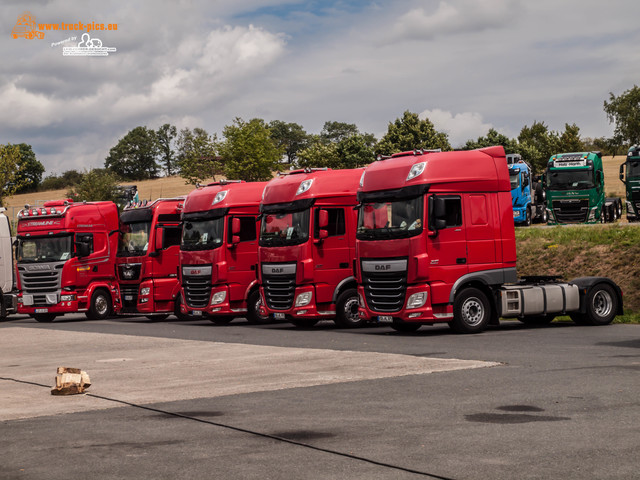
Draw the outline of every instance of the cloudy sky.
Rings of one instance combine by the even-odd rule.
[[[577,123],[583,136],[610,136],[613,130],[601,108],[610,91],[617,95],[640,82],[640,2],[629,0],[433,0],[337,0],[315,1],[289,0],[256,0],[85,2],[23,0],[3,2],[0,17],[5,32],[0,41],[0,143],[30,143],[48,174],[102,166],[110,148],[131,129],[142,124],[152,129],[166,123],[218,133],[236,117],[296,122],[316,134],[328,120],[356,123],[360,130],[382,136],[390,123],[408,109],[430,119],[440,131],[446,131],[454,148],[492,128],[512,137],[535,120],[543,121],[553,130],[563,130],[565,123]],[[116,51],[104,57],[63,56],[63,48],[77,46],[84,31],[45,31],[43,39],[12,38],[12,29],[24,10],[32,12],[38,24],[117,24],[117,31],[88,32]]]

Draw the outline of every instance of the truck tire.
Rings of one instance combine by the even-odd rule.
[[[89,309],[86,313],[87,318],[94,320],[102,320],[108,318],[111,313],[111,306],[112,300],[110,295],[105,289],[98,289],[92,294]]]
[[[618,309],[618,298],[616,293],[610,285],[605,283],[599,283],[592,287],[588,292],[585,298],[586,306],[586,313],[573,313],[569,315],[576,324],[581,325],[597,326],[610,324],[616,316]]]
[[[423,325],[419,323],[412,323],[399,321],[395,321],[391,324],[391,328],[399,332],[403,332],[408,333],[417,331]]]
[[[531,209],[528,207],[527,206],[526,213],[525,226],[531,226],[532,221],[531,220]]]
[[[548,213],[545,206],[545,209],[544,207],[541,220],[541,224],[542,223],[546,224],[548,221]]]
[[[176,316],[178,320],[183,321],[187,321],[192,319],[187,315],[182,313],[180,309],[181,301],[181,294],[176,297],[174,308],[174,315]]]
[[[340,294],[336,302],[336,317],[334,321],[339,327],[346,328],[356,328],[363,327],[366,323],[366,319],[360,317],[358,313],[358,297],[357,290],[353,289],[348,289]]]
[[[247,301],[247,321],[251,324],[267,324],[271,322],[269,315],[260,315],[260,308],[262,305],[262,298],[258,289],[256,289],[251,292]]]
[[[52,322],[55,318],[57,314],[49,313],[45,313],[43,314],[35,314],[31,316],[38,322],[41,323],[48,323]]]
[[[489,322],[491,315],[491,307],[489,301],[484,293],[476,288],[470,287],[464,289],[456,295],[453,306],[454,318],[449,324],[450,328],[457,333],[480,333],[485,329]]]

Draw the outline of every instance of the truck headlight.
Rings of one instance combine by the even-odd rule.
[[[516,218],[514,217],[518,217],[520,216],[520,212],[518,211],[513,211],[513,217]]]
[[[216,305],[222,303],[226,298],[226,291],[219,291],[221,292],[216,292],[212,297],[210,304],[212,305]]]
[[[427,300],[427,291],[415,293],[410,296],[407,302],[407,309],[413,309],[423,307]]]
[[[597,207],[595,207],[591,209],[589,214],[588,221],[595,221],[596,219],[596,213]]]
[[[308,292],[304,292],[298,295],[296,299],[295,306],[296,307],[306,306],[307,305],[311,302],[312,298],[312,293],[313,292],[309,291]]]
[[[141,296],[145,295],[149,295],[150,293],[150,287],[144,287],[140,289],[140,294]]]
[[[74,294],[64,294],[62,295],[61,296],[61,301],[65,302],[66,301],[75,301],[76,299],[76,295]]]
[[[633,204],[631,202],[627,201],[626,202],[626,208],[627,212],[633,212]]]

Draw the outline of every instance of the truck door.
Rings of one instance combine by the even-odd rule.
[[[432,296],[432,304],[448,303],[451,289],[456,280],[468,273],[467,242],[462,209],[462,197],[458,195],[438,195],[444,202],[445,210],[444,227],[427,236],[427,250],[429,261],[429,274]],[[428,215],[433,217],[433,200],[435,195],[429,196]],[[429,218],[429,230],[433,232],[433,221]]]
[[[332,301],[335,288],[339,282],[351,274],[352,253],[346,227],[347,215],[353,212],[346,212],[347,207],[341,206],[337,207],[319,207],[314,210],[314,242],[313,246],[314,274],[314,281],[316,288],[316,303],[324,303]],[[319,223],[320,210],[326,210],[328,214],[328,224],[326,228],[328,236],[321,241]]]
[[[161,228],[164,230],[162,251],[147,264],[149,271],[145,272],[146,276],[151,275],[154,280],[154,301],[159,302],[172,300],[172,294],[178,280],[179,257],[181,236],[182,228],[178,225],[166,225],[156,229],[155,234],[158,235]]]
[[[464,215],[467,246],[467,263],[470,271],[478,270],[482,270],[486,268],[494,268],[495,259],[496,259],[495,237],[500,235],[495,235],[491,221],[493,212],[489,208],[489,204],[487,194],[467,194],[463,196],[465,201]]]
[[[256,280],[256,273],[255,269],[257,262],[258,237],[260,225],[255,216],[234,216],[240,220],[240,232],[236,235],[239,242],[231,245],[232,235],[232,228],[233,216],[229,216],[227,226],[228,237],[226,258],[227,262],[227,274],[229,289],[230,301],[234,302],[245,300],[244,296],[249,284]]]

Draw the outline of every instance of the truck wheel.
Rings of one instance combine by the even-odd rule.
[[[454,319],[449,324],[450,328],[457,333],[480,333],[485,329],[491,316],[491,309],[490,304],[485,294],[481,290],[471,287],[463,290],[456,296],[453,307],[454,315]]]
[[[268,315],[260,315],[260,308],[262,305],[262,298],[258,289],[256,289],[250,293],[248,300],[248,306],[247,319],[250,324],[267,324],[271,322],[271,321]]]
[[[310,328],[314,326],[318,323],[319,319],[294,319],[289,321],[298,328]]]
[[[88,312],[85,313],[87,317],[92,320],[103,320],[110,316],[111,312],[111,297],[108,292],[102,289],[97,289],[92,295]]]
[[[547,223],[548,221],[548,213],[545,207],[543,210],[543,212],[541,222],[542,223]]]
[[[35,320],[40,323],[48,323],[52,322],[55,318],[57,314],[48,313],[44,313],[46,314],[36,314],[32,315]]]
[[[585,298],[586,304],[586,314],[575,313],[570,315],[575,324],[597,326],[610,324],[616,316],[618,308],[618,298],[613,288],[609,285],[605,283],[599,283],[590,289]]]
[[[395,321],[391,324],[391,328],[399,332],[414,332],[418,330],[423,324],[417,323],[411,323],[399,321]]]
[[[340,294],[336,302],[336,317],[334,321],[339,327],[348,328],[356,328],[364,326],[366,322],[366,319],[360,317],[358,313],[358,297],[356,289],[348,289]]]
[[[622,203],[621,199],[618,198],[616,202],[617,211],[618,215],[618,219],[622,217]]]
[[[531,209],[527,207],[526,212],[525,226],[531,226]]]
[[[527,325],[546,325],[550,323],[555,319],[555,315],[551,314],[547,314],[545,315],[540,315],[521,318],[518,318],[518,320]]]
[[[182,313],[180,309],[181,301],[181,294],[176,297],[174,308],[174,314],[177,318],[177,319],[181,321],[185,321],[192,320],[188,315]]]

